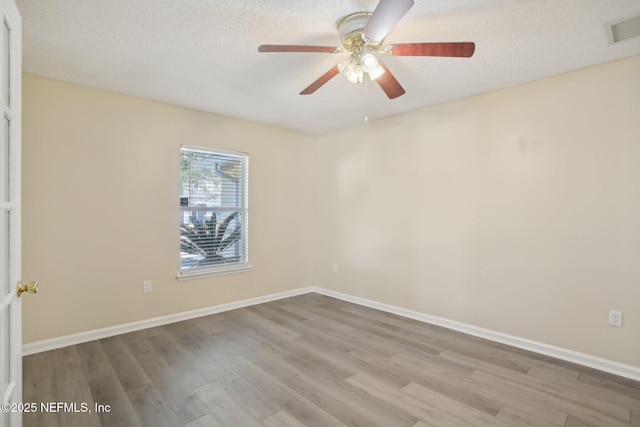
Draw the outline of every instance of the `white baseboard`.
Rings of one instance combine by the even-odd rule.
[[[64,347],[135,331],[148,328],[200,317],[258,304],[277,300],[307,293],[312,292],[312,287],[305,287],[287,291],[208,307],[143,320],[79,333],[34,342],[23,345],[22,350],[23,356],[60,348]]]
[[[586,354],[506,334],[455,321],[366,299],[319,287],[311,287],[312,291],[320,294],[405,317],[423,322],[440,326],[497,342],[585,366],[631,379],[640,382],[640,367],[632,366]]]
[[[144,320],[25,344],[23,348],[23,355],[28,355],[104,338],[116,335],[227,311],[313,292],[423,322],[440,326],[497,342],[564,360],[638,381],[640,381],[640,368],[586,354],[514,336],[447,319],[362,298],[323,288],[312,286],[214,306]]]

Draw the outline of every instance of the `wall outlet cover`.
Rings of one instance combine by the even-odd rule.
[[[621,327],[622,325],[622,312],[620,311],[614,310],[610,310],[609,313],[609,325]]]

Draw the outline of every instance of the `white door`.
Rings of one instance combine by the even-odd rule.
[[[0,87],[0,107],[2,113],[0,117],[0,354],[0,393],[3,397],[2,411],[0,409],[0,426],[16,427],[21,425],[21,416],[18,405],[22,399],[21,300],[17,293],[21,270],[21,227],[20,202],[21,123],[21,18],[14,0],[0,0]]]

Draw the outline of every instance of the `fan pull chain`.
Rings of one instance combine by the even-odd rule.
[[[368,102],[368,80],[365,75],[364,81],[365,93],[365,107],[364,109],[365,111],[364,120],[366,126],[368,123],[368,116],[367,112]]]

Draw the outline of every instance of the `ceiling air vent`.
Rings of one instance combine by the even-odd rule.
[[[619,21],[608,24],[609,32],[611,39],[612,43],[617,43],[633,38],[640,36],[640,15]]]

